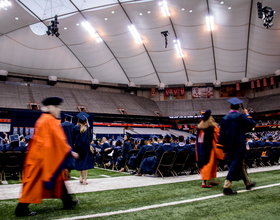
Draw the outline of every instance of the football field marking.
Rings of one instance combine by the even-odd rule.
[[[220,197],[225,195],[222,194],[218,194],[214,195],[203,197],[185,200],[173,202],[166,203],[153,205],[140,207],[138,208],[134,208],[126,210],[122,210],[111,212],[104,213],[100,213],[89,215],[79,216],[75,217],[65,218],[59,219],[62,220],[69,220],[84,219],[100,217],[115,215],[128,213],[146,210],[157,208],[159,208],[169,206],[183,204],[188,203],[205,200]],[[250,190],[241,190],[237,192],[240,193],[248,192],[260,189],[268,188],[276,186],[280,186],[280,183],[276,183],[278,184],[274,184],[263,186],[253,188]]]

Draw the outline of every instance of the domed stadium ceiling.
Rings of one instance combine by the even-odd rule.
[[[114,83],[144,85],[158,85],[162,82],[166,85],[181,85],[187,82],[191,84],[221,82],[235,82],[246,78],[253,79],[271,75],[280,67],[280,0],[262,0],[263,7],[268,6],[277,12],[274,16],[274,26],[268,29],[264,28],[262,19],[258,19],[257,0],[166,0],[169,16],[164,16],[159,0],[17,0],[11,2],[11,6],[0,8],[0,70],[6,70],[11,73],[17,73],[38,76],[56,76],[61,79],[80,80],[90,80],[95,79],[103,83]],[[60,37],[46,35],[47,27],[57,14]],[[208,15],[213,16],[214,24],[213,30],[208,30],[205,19]],[[96,34],[90,34],[82,23],[86,21],[96,30]],[[139,34],[137,43],[129,29],[129,25],[133,25]],[[168,43],[165,49],[165,38],[160,32],[168,31],[167,39]],[[176,45],[179,52],[181,44],[182,52],[182,57],[177,54]],[[173,42],[178,39],[180,44]]]

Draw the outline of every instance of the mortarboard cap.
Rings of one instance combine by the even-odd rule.
[[[202,119],[203,121],[207,121],[211,115],[211,110],[206,110],[202,117]]]
[[[63,99],[58,97],[49,97],[45,98],[43,101],[42,99],[42,103],[44,106],[53,105],[60,105],[63,101]]]
[[[116,140],[118,141],[122,141],[124,138],[120,136],[118,136]]]
[[[144,138],[144,140],[150,140],[152,138],[148,136],[146,136],[142,138]]]
[[[76,116],[83,121],[84,121],[90,116],[88,114],[82,111],[83,112],[81,112],[78,114]]]
[[[243,101],[235,97],[236,98],[227,99],[227,101],[233,105],[237,105],[243,103]]]
[[[158,135],[159,140],[160,139],[163,139],[163,136],[162,135]]]
[[[167,133],[166,132],[165,138],[169,141],[170,141],[172,137]]]
[[[19,140],[19,135],[15,134],[17,135],[11,135],[9,136],[10,142],[20,141]]]
[[[64,114],[65,118],[67,121],[71,121],[71,120],[74,116],[68,114]]]

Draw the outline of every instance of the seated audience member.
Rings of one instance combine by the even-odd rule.
[[[158,137],[154,135],[150,138],[152,138],[151,144],[153,145],[155,149],[157,149],[159,145],[158,142]]]
[[[27,151],[27,147],[26,144],[25,139],[22,135],[20,138],[19,146],[20,145],[21,152],[23,153]]]
[[[256,145],[256,147],[263,147],[264,146],[264,142],[261,140],[261,136],[262,135],[258,134],[254,137],[254,141]]]
[[[179,137],[179,141],[178,145],[176,145],[174,149],[176,152],[177,155],[180,151],[186,150],[187,152],[189,148],[189,146],[185,143],[184,136],[180,135]]]
[[[274,145],[272,141],[273,141],[272,135],[268,135],[266,141],[263,146],[265,147],[269,146],[270,147],[274,147]]]
[[[256,144],[257,143],[253,142],[252,137],[250,134],[246,134],[246,149],[248,150],[252,148],[256,148]]]
[[[108,138],[107,136],[103,136],[102,140],[101,149],[96,155],[96,161],[98,164],[102,164],[103,157],[108,155],[108,154],[112,152],[113,148],[108,142]]]
[[[130,165],[131,166],[133,170],[133,174],[137,173],[136,172],[136,168],[139,167],[140,163],[145,152],[149,150],[155,150],[155,148],[151,143],[151,141],[149,137],[145,137],[144,139],[145,145],[141,147],[138,153],[136,154],[138,155],[132,155],[129,160],[128,165]]]
[[[189,143],[189,149],[188,150],[190,155],[195,155],[195,147],[196,139],[193,135],[189,140],[190,145]]]
[[[144,159],[141,165],[141,167],[137,174],[134,175],[136,176],[140,176],[144,173],[149,174],[154,174],[158,164],[164,152],[171,152],[175,149],[170,144],[171,139],[170,135],[166,135],[163,141],[164,144],[158,148],[155,152],[155,156],[148,157]]]
[[[178,138],[174,135],[171,134],[171,141],[170,145],[174,148],[178,145]]]
[[[124,168],[124,164],[128,155],[128,151],[133,149],[133,148],[130,142],[131,142],[131,134],[127,133],[128,134],[124,135],[124,142],[121,154],[122,155],[117,158],[117,166],[119,170],[120,168],[119,172],[123,172],[125,170]]]

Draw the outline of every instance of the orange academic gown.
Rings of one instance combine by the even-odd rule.
[[[21,198],[19,200],[20,203],[41,203],[41,200],[45,198],[62,198],[62,190],[63,182],[62,171],[66,165],[66,159],[71,149],[67,142],[65,134],[61,126],[56,118],[49,114],[43,113],[36,122],[35,127],[35,133],[29,145],[23,169],[23,185]]]

